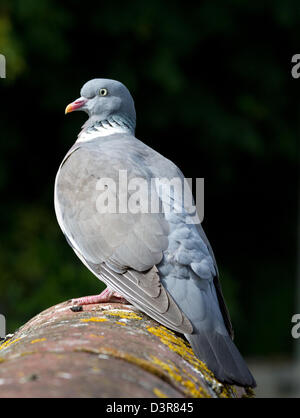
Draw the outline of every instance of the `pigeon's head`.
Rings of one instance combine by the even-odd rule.
[[[130,120],[135,124],[136,115],[135,111],[134,102],[130,93],[126,87],[120,82],[108,79],[92,79],[83,85],[81,92],[81,97],[70,104],[66,107],[65,113],[68,113],[79,110],[85,111],[89,115],[89,119],[85,126],[92,125],[94,122],[107,120],[110,116],[116,116],[125,117]]]

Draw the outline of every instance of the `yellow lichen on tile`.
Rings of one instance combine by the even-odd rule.
[[[102,354],[127,361],[128,362],[134,364],[151,373],[161,378],[165,378],[165,375],[161,368],[157,367],[151,362],[133,355],[123,351],[108,347],[99,347],[98,349],[87,347],[78,347],[73,351],[80,352],[84,352],[96,354]]]
[[[244,397],[251,398],[255,397],[255,393],[253,389],[249,387],[246,387],[245,390],[245,395],[241,396]]]
[[[210,396],[202,387],[200,384],[196,385],[193,381],[189,380],[184,380],[182,383],[186,388],[189,394],[193,396],[195,398],[209,398]]]
[[[40,338],[38,339],[33,340],[32,339],[31,344],[39,343],[37,342],[42,342],[48,340],[45,338]]]
[[[162,343],[169,347],[169,349],[180,355],[184,359],[198,370],[202,372],[208,379],[212,379],[216,380],[214,375],[207,367],[204,363],[195,356],[193,351],[191,347],[180,337],[179,337],[165,327],[160,326],[158,327],[147,327],[147,329],[151,334],[155,335],[159,338]]]
[[[175,369],[169,361],[169,364],[164,362],[156,357],[155,356],[151,356],[151,358],[154,364],[158,365],[160,367],[165,371],[167,372],[170,377],[174,380],[178,382],[180,382],[182,381],[182,377]],[[177,367],[176,369],[178,370]]]
[[[237,397],[235,392],[233,390],[233,386],[224,383],[224,384],[221,385],[219,389],[219,397],[222,398],[233,398]]]
[[[157,388],[154,388],[153,391],[154,395],[159,398],[167,398],[169,397]]]
[[[186,371],[185,372],[193,381],[198,382],[198,380],[195,376],[190,373]]]
[[[147,327],[148,332],[158,337],[162,343],[168,347],[171,351],[175,352],[181,356],[185,360],[196,369],[201,372],[207,382],[213,387],[220,386],[219,392],[225,397],[230,395],[228,389],[223,386],[215,377],[213,373],[208,369],[205,363],[201,361],[195,356],[193,351],[191,347],[180,337],[170,330],[162,326],[157,327]],[[192,378],[195,380],[195,377]]]
[[[121,318],[127,319],[131,319],[142,320],[142,317],[133,312],[128,311],[115,310],[117,311],[106,311],[104,315],[117,316]]]
[[[4,343],[0,346],[0,350],[7,348],[18,341],[22,339],[20,338],[18,338],[14,340],[10,339]]]
[[[151,356],[153,363],[161,367],[164,371],[168,373],[169,377],[179,383],[183,387],[183,391],[189,396],[196,398],[201,398],[205,397],[206,398],[210,397],[207,391],[204,390],[201,384],[201,382],[196,379],[198,385],[194,382],[186,378],[185,374],[183,372],[179,372],[178,368],[169,360],[168,363],[164,362],[156,357],[155,356]]]
[[[126,323],[118,321],[114,322],[119,325],[121,325],[126,326]]]
[[[130,363],[138,366],[150,373],[151,373],[159,377],[163,380],[169,383],[176,382],[180,386],[182,391],[188,396],[197,398],[210,397],[210,395],[201,387],[201,381],[198,386],[192,381],[188,379],[183,375],[178,372],[178,368],[169,360],[167,364],[154,356],[151,356],[151,361],[141,358],[126,352],[109,347],[100,347],[96,349],[88,347],[79,347],[74,350],[80,352],[85,352],[95,354],[102,354],[126,361]]]
[[[81,322],[105,322],[109,320],[106,318],[94,317],[90,317],[92,318],[88,318],[80,319]]]
[[[31,355],[37,353],[37,351],[25,351],[27,352],[23,352],[18,355],[21,357]]]

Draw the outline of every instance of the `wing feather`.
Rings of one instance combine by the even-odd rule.
[[[104,263],[97,266],[91,266],[95,274],[109,286],[123,295],[126,299],[146,313],[151,317],[167,327],[179,332],[189,334],[193,333],[193,326],[184,314],[178,307],[171,296],[161,284],[157,271],[155,266],[146,274],[130,270],[123,274],[118,274]],[[157,294],[153,294],[153,290],[149,291],[151,286],[148,282],[150,273],[155,275],[155,281],[157,285]],[[153,282],[153,278],[149,283]]]

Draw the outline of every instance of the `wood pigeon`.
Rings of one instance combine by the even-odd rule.
[[[129,302],[166,327],[185,335],[199,359],[206,363],[220,381],[236,385],[254,387],[256,383],[240,353],[233,342],[233,331],[229,315],[222,293],[214,254],[200,223],[189,221],[190,212],[181,201],[179,192],[163,192],[164,181],[157,186],[157,179],[171,180],[175,178],[183,181],[183,174],[175,164],[139,140],[135,136],[136,115],[133,98],[127,88],[120,82],[108,79],[92,79],[81,88],[81,97],[66,107],[66,114],[79,109],[89,115],[75,143],[68,152],[60,165],[55,182],[55,209],[58,222],[68,242],[85,266],[108,287],[99,295],[75,299],[74,303],[81,304],[105,302],[112,300]],[[142,204],[147,200],[148,194],[161,204],[159,210],[149,210],[149,206]],[[139,186],[144,185],[144,192],[136,198],[137,189],[128,185],[136,184],[138,179]],[[135,203],[130,211],[129,204],[132,199]],[[126,176],[126,181],[120,179],[120,173]]]

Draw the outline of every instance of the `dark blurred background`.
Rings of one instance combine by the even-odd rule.
[[[187,177],[205,177],[205,216],[203,225],[213,247],[219,266],[224,293],[229,306],[236,334],[236,341],[243,354],[254,359],[266,359],[274,364],[292,358],[296,342],[291,337],[291,318],[300,308],[296,303],[297,179],[300,80],[291,77],[291,57],[300,51],[300,2],[291,0],[273,1],[227,0],[192,2],[141,0],[105,2],[70,0],[0,0],[0,52],[7,57],[7,79],[0,79],[1,135],[0,148],[1,230],[0,253],[0,310],[7,318],[7,331],[11,332],[42,310],[67,299],[100,292],[102,285],[80,262],[66,242],[57,223],[53,206],[54,179],[60,162],[73,143],[86,117],[80,113],[64,116],[64,107],[79,96],[81,86],[88,80],[97,77],[118,79],[129,88],[135,100],[137,113],[137,137],[176,163]]]

